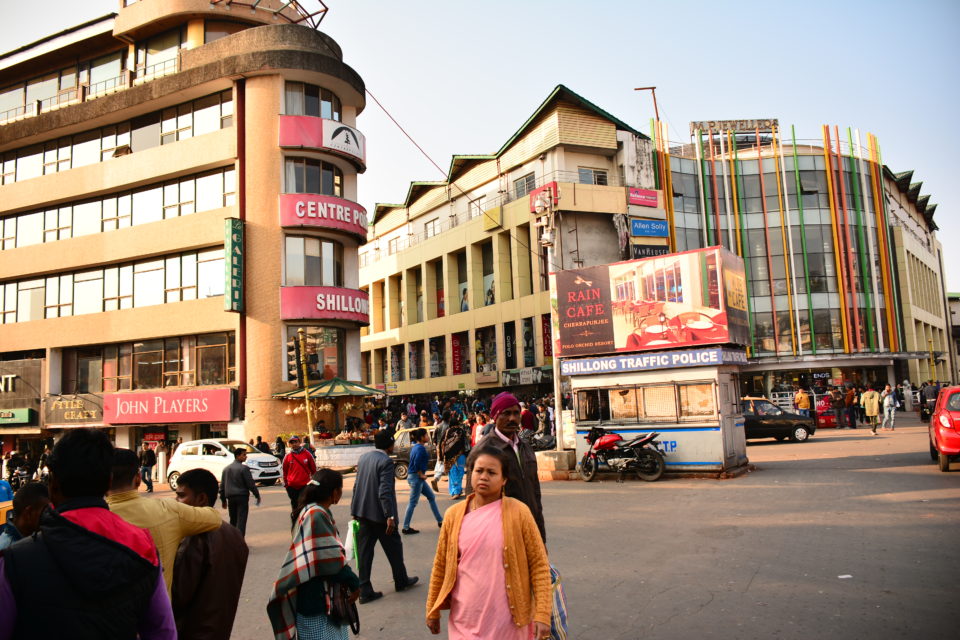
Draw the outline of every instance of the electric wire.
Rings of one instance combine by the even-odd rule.
[[[410,141],[416,148],[444,177],[448,184],[456,188],[467,200],[470,206],[477,201],[470,198],[463,188],[450,180],[448,174],[437,164],[392,115],[376,97],[366,88],[366,93],[372,98],[377,105],[394,124]],[[540,260],[547,260],[542,252],[534,249],[521,240],[520,236],[514,234],[507,230],[511,238],[515,239],[518,244]],[[482,215],[486,217],[502,229],[503,225],[489,214],[481,209]],[[552,267],[557,271],[561,270],[556,261],[551,261],[547,266]]]

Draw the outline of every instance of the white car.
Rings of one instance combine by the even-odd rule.
[[[247,459],[245,463],[250,469],[255,482],[266,485],[276,484],[281,478],[281,464],[275,456],[261,452],[245,442],[226,439],[204,439],[184,442],[177,448],[170,461],[167,479],[171,489],[175,491],[180,474],[188,470],[202,468],[212,472],[219,482],[223,469],[235,460],[233,451],[238,447],[247,451]]]

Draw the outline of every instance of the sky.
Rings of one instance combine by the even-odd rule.
[[[635,87],[656,86],[658,105],[675,141],[685,140],[690,120],[779,118],[782,127],[796,125],[799,138],[821,139],[821,124],[855,128],[878,135],[885,163],[895,172],[911,169],[937,208],[938,238],[943,245],[947,290],[960,291],[960,252],[951,246],[960,239],[960,181],[955,173],[959,134],[951,125],[960,99],[960,4],[954,0],[920,0],[907,4],[885,0],[810,0],[778,3],[677,0],[662,2],[595,0],[591,3],[562,0],[406,0],[325,0],[329,10],[319,28],[341,44],[345,61],[361,75],[369,91],[445,171],[453,154],[489,153],[498,149],[560,83],[645,133],[654,111],[649,92],[634,92]],[[359,179],[359,202],[371,211],[377,202],[403,202],[411,181],[444,179],[442,174],[416,149],[371,99],[357,122],[367,139],[368,169]],[[7,3],[0,26],[0,50],[5,51],[118,9],[119,0],[46,0],[41,22],[32,3]],[[318,0],[300,0],[308,8],[319,8]]]

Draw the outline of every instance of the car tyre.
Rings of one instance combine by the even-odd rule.
[[[408,463],[406,462],[399,461],[395,463],[395,475],[396,479],[403,480],[407,478],[409,472],[408,469]]]
[[[932,462],[937,463],[939,455],[938,451],[932,442],[930,442],[929,447],[930,453],[930,457]]]
[[[808,427],[804,425],[795,425],[790,435],[790,439],[795,442],[803,442],[809,439],[809,434]]]
[[[938,452],[938,465],[941,472],[948,472],[950,465],[950,457],[946,454],[942,452]]]
[[[595,479],[597,472],[597,464],[595,459],[587,455],[585,455],[581,461],[579,469],[579,473],[582,479],[586,482],[591,482]]]
[[[177,484],[180,474],[179,472],[171,472],[167,478],[170,489],[174,491],[177,489]]]

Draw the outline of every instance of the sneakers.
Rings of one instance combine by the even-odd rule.
[[[420,531],[412,528],[404,528],[406,529],[402,529],[402,534],[407,535],[411,535],[416,534],[420,533],[418,532]]]

